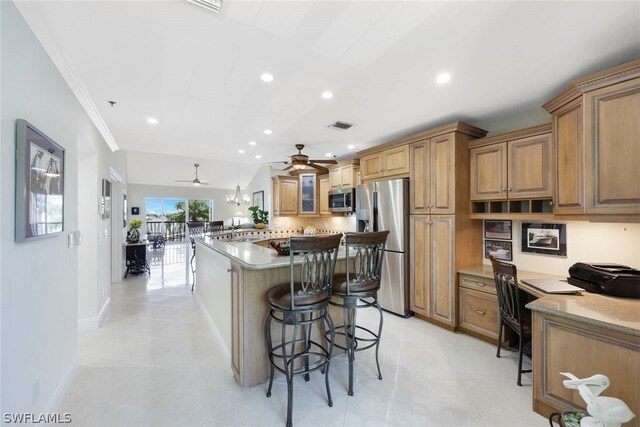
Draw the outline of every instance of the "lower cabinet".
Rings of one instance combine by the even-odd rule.
[[[458,286],[459,288],[459,320],[458,327],[462,331],[489,341],[497,343],[498,337],[499,313],[495,284],[493,280],[485,277],[475,276],[460,273]]]
[[[242,337],[241,318],[242,314],[240,278],[240,269],[237,265],[231,264],[229,271],[230,275],[231,297],[231,330],[232,334],[231,341],[231,353],[232,369],[235,376],[240,382],[241,376],[241,359],[243,350],[242,345],[243,340]]]
[[[456,322],[455,264],[455,250],[454,246],[455,226],[455,215],[430,215],[428,216],[412,216],[410,221],[411,233],[410,249],[412,255],[410,261],[410,302],[411,310],[418,314],[453,328]]]

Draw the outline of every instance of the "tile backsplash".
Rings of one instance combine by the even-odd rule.
[[[269,227],[277,229],[304,229],[306,226],[311,225],[315,226],[318,231],[341,232],[352,232],[356,231],[356,224],[355,215],[347,215],[349,216],[315,217],[304,218],[296,217],[274,217]]]

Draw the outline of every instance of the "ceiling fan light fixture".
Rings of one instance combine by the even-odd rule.
[[[307,166],[305,162],[305,164],[301,163],[296,163],[292,165],[294,169],[301,170],[306,168]]]

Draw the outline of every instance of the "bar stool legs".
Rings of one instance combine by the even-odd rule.
[[[270,366],[270,377],[266,396],[270,398],[276,369],[284,374],[287,384],[287,427],[292,426],[293,393],[293,380],[296,375],[302,375],[305,381],[309,381],[311,371],[320,370],[325,376],[325,382],[328,406],[333,407],[333,402],[330,389],[329,379],[330,365],[335,337],[334,324],[328,312],[328,306],[319,310],[319,314],[315,319],[313,311],[299,313],[287,312],[271,309],[265,324],[265,334]],[[271,331],[271,326],[274,321],[281,324],[280,344],[274,346]],[[320,329],[319,337],[323,340],[322,344],[312,339],[312,325],[319,325]],[[289,337],[287,333],[292,325],[293,331]],[[327,333],[330,338],[325,338]],[[277,317],[279,313],[283,317]]]

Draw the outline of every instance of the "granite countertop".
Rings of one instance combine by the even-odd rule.
[[[532,310],[616,331],[635,336],[640,336],[640,299],[622,298],[599,294],[584,292],[577,294],[548,294],[520,284],[527,291],[539,297],[525,306]],[[493,275],[492,267],[487,265],[461,269],[457,273],[467,274],[492,279]],[[522,270],[518,270],[518,279],[537,278],[553,278],[566,281],[566,277]]]
[[[243,267],[249,269],[267,269],[288,266],[290,265],[290,256],[278,256],[276,251],[272,249],[254,244],[254,242],[278,238],[285,238],[296,234],[289,234],[264,238],[258,237],[252,241],[242,241],[220,240],[207,236],[203,238],[195,238],[196,241],[217,252],[229,258]],[[344,246],[341,246],[338,252],[338,259],[344,259],[346,255]],[[296,257],[295,263],[300,263],[302,258]]]

